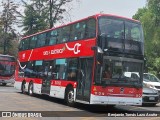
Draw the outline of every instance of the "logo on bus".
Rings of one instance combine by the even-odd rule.
[[[25,54],[26,53],[22,54],[22,59],[25,59]]]
[[[120,93],[124,93],[124,88],[120,88]]]
[[[51,50],[51,54],[58,54],[63,53],[64,49],[54,49],[56,50]]]
[[[64,52],[65,48],[64,46],[62,49],[55,49],[47,51],[43,51],[43,55],[58,54],[62,54]]]
[[[79,47],[82,45],[80,43],[76,43],[73,48],[71,48],[66,44],[68,43],[65,43],[66,47],[69,51],[73,51],[75,53],[73,54],[78,54],[80,52]]]

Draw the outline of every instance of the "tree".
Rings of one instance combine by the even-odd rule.
[[[23,21],[22,23],[24,27],[25,35],[30,34],[43,30],[47,28],[51,28],[59,21],[63,19],[63,14],[67,11],[67,7],[64,5],[66,5],[72,1],[74,0],[30,0],[31,3],[28,4],[28,3],[22,0],[25,7],[24,16],[22,16]]]
[[[2,37],[0,37],[0,54],[4,53],[3,52],[3,42],[4,44]],[[0,36],[4,35],[3,34],[3,32],[2,25],[3,27],[2,21],[0,18]]]
[[[159,66],[160,60],[160,45],[159,47],[160,41],[160,8],[160,1],[158,0],[147,0],[147,5],[143,8],[138,10],[138,11],[133,17],[133,18],[141,21],[143,28],[144,32],[145,46],[145,54],[147,58],[147,62],[149,71],[154,73],[159,74],[160,72],[160,64]]]
[[[33,5],[27,5],[25,12],[24,10],[25,17],[22,19],[24,19],[23,22],[23,26],[24,26],[23,30],[26,31],[26,34],[31,34],[37,32],[37,30],[41,30],[39,26],[37,26],[42,24],[38,23],[39,21],[39,16],[38,15],[32,6]]]
[[[25,35],[32,34],[39,31],[43,30],[47,28],[46,18],[46,14],[44,8],[45,10],[43,3],[44,3],[43,1],[45,0],[31,0],[32,2],[33,3],[29,4],[24,1],[22,1],[25,7],[24,15],[21,15],[22,19],[22,26],[24,27],[23,30],[24,32],[25,30]]]
[[[160,1],[158,0],[147,0],[148,4],[148,9],[150,9],[154,15],[154,19],[155,23],[156,26],[160,26]]]
[[[48,13],[49,19],[48,17],[49,22],[49,26],[50,28],[54,27],[54,24],[59,20],[63,19],[63,13],[66,12],[66,8],[65,10],[64,5],[72,1],[73,0],[48,0],[50,1],[46,0],[48,1],[47,7],[48,9]]]
[[[4,49],[3,53],[6,54],[8,53],[8,48],[11,47],[10,44],[10,39],[11,41],[10,36],[14,37],[12,39],[12,40],[16,37],[15,30],[13,27],[13,24],[16,23],[16,17],[15,12],[18,7],[12,0],[7,0],[4,2],[3,0],[2,5],[3,8],[1,16],[2,28],[2,37],[4,45],[3,44]]]

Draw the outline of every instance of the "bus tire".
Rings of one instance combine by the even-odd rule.
[[[23,82],[21,87],[21,91],[24,95],[26,93],[25,90],[25,82]]]
[[[65,100],[68,106],[74,106],[75,102],[74,101],[74,92],[73,88],[69,88],[66,90],[65,99]]]
[[[28,88],[28,93],[31,97],[32,96],[34,95],[33,88],[33,83],[31,81]]]

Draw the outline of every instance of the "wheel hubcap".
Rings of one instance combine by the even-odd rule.
[[[29,91],[31,95],[33,92],[33,85],[31,83]]]
[[[74,95],[73,91],[70,91],[68,94],[68,102],[71,103],[72,103],[74,99]]]

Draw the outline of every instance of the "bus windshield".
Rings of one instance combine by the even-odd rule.
[[[8,76],[8,77],[13,75],[14,74],[15,66],[13,63],[14,62],[6,61],[0,61],[0,76]]]
[[[111,51],[117,52],[123,52],[137,54],[143,54],[143,35],[142,28],[140,23],[129,20],[119,19],[121,18],[105,17],[100,17],[99,20],[99,34],[98,45],[103,49],[107,49]]]
[[[108,59],[104,59],[102,70],[102,81],[106,81],[107,84],[107,82],[109,83],[113,83],[117,84],[115,83],[127,84],[131,85],[132,84],[137,84],[141,83],[142,74],[141,70],[142,72],[142,63],[133,61],[131,60],[122,60],[114,59],[116,60],[112,59],[114,60]]]

